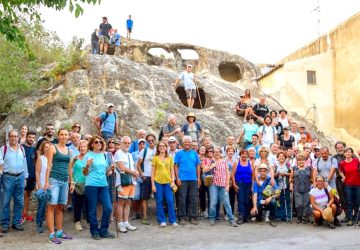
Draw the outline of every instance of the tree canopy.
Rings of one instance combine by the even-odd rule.
[[[5,38],[9,41],[14,42],[22,47],[26,47],[25,38],[19,26],[21,18],[28,18],[32,21],[37,20],[41,20],[41,16],[39,11],[39,7],[44,6],[44,7],[53,8],[57,10],[63,10],[68,6],[70,12],[74,12],[75,16],[77,17],[83,14],[84,10],[81,5],[82,3],[93,4],[100,3],[102,0],[0,0],[0,33],[5,35]]]

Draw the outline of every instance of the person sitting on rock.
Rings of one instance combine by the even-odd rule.
[[[253,100],[251,98],[251,94],[250,89],[246,89],[244,93],[244,101],[247,105],[251,107],[252,105],[253,107],[253,102],[252,104]]]
[[[196,86],[194,76],[192,72],[192,65],[188,64],[186,68],[179,76],[175,82],[175,90],[177,87],[181,80],[182,81],[184,85],[185,93],[186,91],[187,104],[189,108],[193,108],[194,104],[194,101],[197,95],[196,92]]]
[[[256,118],[256,122],[261,125],[265,124],[264,123],[264,119],[267,114],[268,116],[269,110],[269,109],[267,105],[265,103],[266,100],[264,96],[263,96],[261,97],[260,98],[260,102],[255,105],[254,105],[253,109],[255,118]]]
[[[248,106],[245,102],[245,96],[241,95],[240,97],[240,101],[237,104],[235,108],[236,108],[236,114],[241,117],[244,117],[245,121],[248,115],[253,113],[253,112],[252,108]]]
[[[252,144],[252,136],[257,133],[259,127],[254,121],[254,117],[255,116],[251,115],[246,118],[247,123],[243,124],[243,129],[238,139],[237,143],[242,145],[245,148],[250,145]]]
[[[100,54],[107,54],[108,45],[110,44],[110,35],[112,28],[111,24],[108,23],[108,21],[107,17],[103,17],[102,20],[102,22],[99,27],[100,31],[99,40],[99,46]]]

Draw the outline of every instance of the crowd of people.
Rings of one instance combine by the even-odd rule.
[[[46,220],[50,243],[60,244],[62,240],[69,240],[73,237],[63,231],[64,210],[73,209],[74,229],[80,231],[87,226],[93,239],[114,238],[114,234],[109,231],[109,225],[114,222],[118,231],[123,233],[138,229],[129,222],[138,219],[145,226],[153,223],[148,212],[153,193],[155,200],[157,222],[161,227],[190,224],[197,225],[200,217],[207,218],[211,227],[225,219],[234,227],[252,221],[265,221],[275,228],[279,221],[291,222],[296,216],[298,223],[313,223],[315,227],[325,223],[333,230],[343,222],[350,226],[357,222],[360,202],[360,176],[359,161],[353,149],[340,142],[335,143],[336,154],[331,156],[329,148],[321,146],[319,140],[303,126],[288,117],[286,110],[270,111],[266,104],[266,97],[261,97],[259,103],[255,103],[248,89],[236,106],[236,113],[245,118],[241,134],[228,136],[225,145],[213,142],[211,136],[205,132],[193,111],[187,115],[185,124],[179,126],[175,115],[170,115],[157,136],[142,129],[138,130],[135,138],[118,135],[119,122],[112,103],[106,104],[106,109],[93,121],[99,135],[82,134],[81,123],[74,123],[70,131],[62,128],[55,133],[54,124],[46,124],[44,134],[38,135],[24,125],[19,130],[11,130],[8,134],[8,143],[0,148],[1,192],[1,233],[8,233],[11,225],[12,231],[24,231],[23,223],[35,220],[28,211],[31,198],[36,197],[37,205],[35,222],[37,232],[43,233]],[[338,219],[342,212],[346,213],[342,221]],[[12,217],[10,206],[13,200]]]

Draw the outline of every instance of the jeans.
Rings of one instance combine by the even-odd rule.
[[[250,215],[251,203],[251,190],[252,184],[250,183],[237,182],[236,184],[239,188],[239,190],[237,194],[238,206],[238,216],[245,220],[249,219]]]
[[[36,224],[38,225],[42,225],[43,221],[44,221],[45,217],[47,202],[49,199],[51,194],[49,189],[45,191],[43,190],[45,189],[38,189],[35,193],[35,194],[37,198],[38,204],[36,218]]]
[[[174,204],[174,197],[170,184],[160,184],[156,182],[155,183],[156,191],[155,195],[156,205],[156,214],[158,222],[159,223],[167,222],[166,221],[164,210],[163,202],[165,198],[165,200],[167,204],[168,209],[169,221],[170,223],[174,223],[176,222],[176,218]]]
[[[311,215],[311,210],[310,206],[309,193],[307,192],[302,193],[298,192],[294,192],[294,196],[296,212],[298,217],[307,217]]]
[[[92,43],[92,54],[97,54],[98,44],[99,43]]]
[[[106,235],[108,232],[110,217],[112,210],[112,205],[109,193],[108,186],[101,187],[93,186],[85,186],[85,194],[88,201],[88,213],[90,225],[90,231],[91,235]],[[102,206],[102,210],[103,214],[102,215],[100,228],[99,229],[97,217],[96,211],[97,213],[97,205],[99,202]]]
[[[262,205],[258,203],[257,206],[258,213],[256,217],[258,221],[262,219],[263,211],[270,211],[269,219],[274,221],[276,213],[276,209],[277,203],[276,205],[276,200],[273,198],[270,202],[270,203],[266,205]]]
[[[210,208],[209,219],[213,221],[216,217],[216,209],[218,201],[219,199],[220,203],[224,205],[225,211],[229,219],[229,221],[233,221],[234,217],[231,209],[228,192],[225,191],[225,187],[221,187],[213,185],[212,184],[209,188],[210,196]]]
[[[360,200],[360,186],[350,186],[344,185],[344,191],[346,199],[347,206],[346,207],[346,214],[349,219],[355,221],[356,217],[357,214],[359,210]]]
[[[198,194],[197,181],[182,181],[182,185],[179,189],[179,219],[182,219],[188,215],[191,218],[196,218],[197,214],[197,206],[198,200],[197,202]],[[188,212],[190,213],[187,213],[187,207],[188,208]]]
[[[279,199],[280,201],[280,207],[277,207],[276,214],[277,219],[282,220],[290,220],[291,217],[290,192],[288,188],[286,189],[282,189],[280,195]]]
[[[3,191],[3,214],[1,224],[3,228],[9,227],[10,221],[10,204],[12,198],[13,200],[13,214],[12,225],[19,225],[20,223],[22,210],[24,205],[24,189],[25,175],[24,173],[17,177],[4,174],[2,179]]]
[[[209,200],[210,202],[209,196],[209,192],[208,187],[206,187],[202,182],[202,184],[199,189],[199,194],[200,206],[201,212],[204,212],[209,207]],[[207,200],[208,202],[206,202],[206,197],[208,198]]]
[[[89,222],[88,211],[88,203],[87,199],[85,195],[79,195],[75,192],[73,193],[74,201],[73,205],[74,209],[74,220],[75,222],[79,222],[81,220],[81,216],[84,210],[84,207],[86,207],[85,210],[85,217],[87,221],[88,222]]]
[[[113,133],[105,131],[101,131],[101,135],[106,142],[109,141],[107,140],[111,138],[114,137],[114,133],[112,132]]]

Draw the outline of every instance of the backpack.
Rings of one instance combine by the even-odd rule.
[[[147,153],[147,146],[146,148],[145,146],[143,159],[141,165],[141,169],[144,173],[144,163]]]
[[[4,145],[3,157],[3,161],[5,159],[5,155],[6,155],[8,147],[7,149],[7,145]],[[23,154],[23,157],[26,158],[26,156],[24,148],[20,145],[19,145],[21,150]]]
[[[116,36],[114,35],[113,35],[110,40],[111,45],[112,44],[116,44],[119,39],[120,38]]]
[[[265,125],[263,125],[262,128],[262,133],[263,135],[266,134],[265,127]],[[276,132],[276,131],[274,127],[274,126],[271,125],[274,136]]]
[[[340,215],[342,212],[341,204],[339,198],[335,195],[333,195],[334,199],[334,203],[336,206],[336,212],[334,216],[335,216],[335,217]],[[324,188],[324,190],[327,196],[329,201],[330,201],[330,196],[327,188]]]
[[[319,163],[321,158],[318,158],[316,164],[318,175],[319,173]],[[331,164],[332,164],[334,157],[335,156],[332,156],[330,157],[331,161],[330,159]]]
[[[100,120],[100,128],[105,121],[106,121],[109,116],[109,113],[107,112],[105,112],[106,114],[103,120]],[[116,128],[116,124],[117,116],[115,112],[113,112],[113,113],[115,117],[115,126]]]

